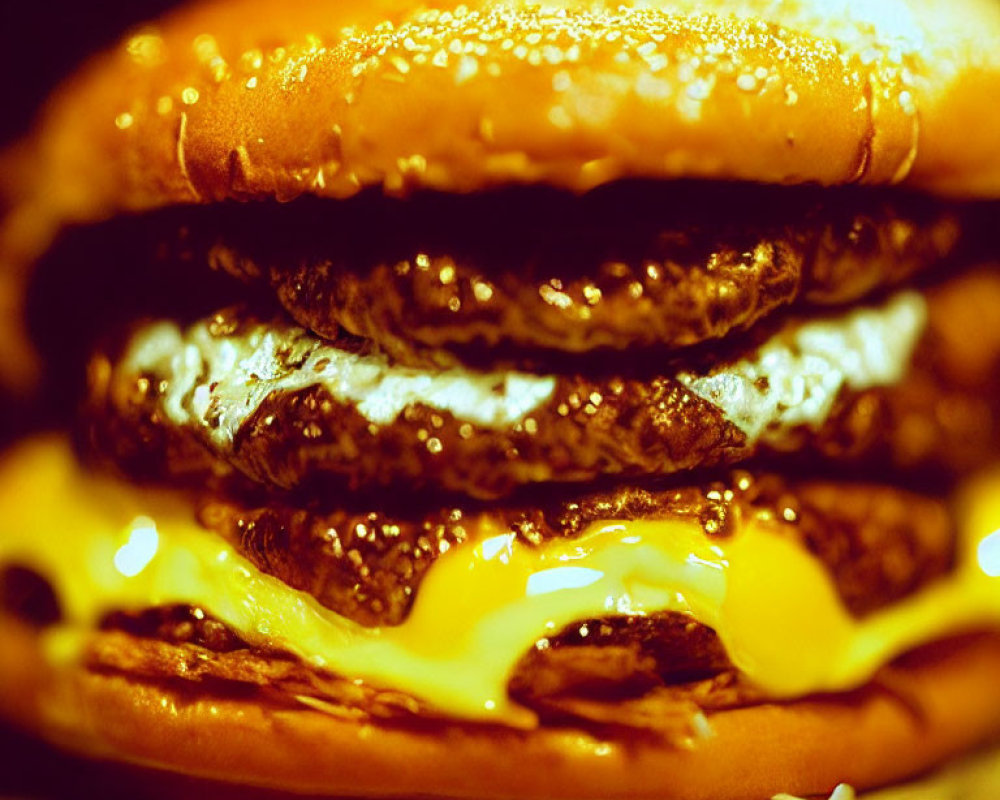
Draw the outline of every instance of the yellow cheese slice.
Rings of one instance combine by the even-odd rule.
[[[425,578],[409,618],[398,627],[364,628],[324,608],[312,598],[259,571],[216,535],[199,527],[187,498],[169,492],[137,489],[80,469],[66,440],[52,435],[17,445],[0,465],[0,563],[25,565],[49,579],[58,594],[66,621],[48,635],[52,653],[75,659],[80,651],[59,646],[80,639],[106,612],[178,603],[194,605],[229,625],[250,643],[281,647],[334,672],[413,694],[446,714],[530,726],[533,716],[507,698],[507,680],[518,659],[539,640],[575,621],[614,613],[641,614],[664,610],[680,611],[715,629],[735,665],[752,681],[778,698],[849,689],[866,682],[883,663],[910,647],[960,629],[1000,623],[1000,474],[984,478],[971,494],[964,519],[959,564],[953,573],[892,607],[857,621],[846,611],[823,566],[774,523],[750,522],[729,539],[710,538],[694,523],[677,519],[594,523],[580,536],[532,548],[481,520],[469,520],[473,541],[441,555]]]

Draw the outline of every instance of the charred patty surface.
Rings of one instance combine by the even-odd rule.
[[[236,313],[221,314],[183,331],[168,322],[143,327],[117,360],[98,355],[91,367],[91,437],[97,448],[138,474],[197,477],[235,471],[255,481],[284,489],[335,486],[357,489],[434,487],[482,498],[500,497],[525,484],[583,482],[604,476],[632,479],[742,462],[754,456],[783,461],[852,464],[871,472],[899,470],[949,476],[989,461],[1000,433],[1000,322],[990,310],[1000,298],[1000,272],[984,269],[963,274],[925,292],[905,291],[875,304],[825,318],[799,319],[724,350],[665,361],[661,372],[615,374],[544,374],[402,367],[356,339],[333,345],[280,321],[264,322]]]
[[[269,281],[285,309],[301,324],[329,339],[342,329],[375,342],[403,364],[451,363],[456,358],[482,363],[514,363],[540,350],[569,353],[659,345],[669,349],[710,341],[747,328],[779,308],[799,300],[819,305],[846,303],[941,264],[960,249],[971,222],[965,209],[898,194],[738,186],[687,182],[670,185],[626,181],[578,198],[539,188],[500,191],[459,198],[428,194],[401,201],[362,197],[332,209],[329,203],[300,203],[241,227],[227,226],[210,254],[215,265],[231,273]]]

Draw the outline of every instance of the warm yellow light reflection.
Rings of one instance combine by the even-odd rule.
[[[151,33],[144,33],[132,37],[126,44],[126,50],[137,64],[147,67],[153,67],[163,63],[166,57],[166,48],[163,39],[158,35]]]

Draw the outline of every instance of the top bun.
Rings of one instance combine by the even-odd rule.
[[[778,183],[883,184],[904,181],[918,188],[964,195],[1000,195],[1000,52],[1000,6],[991,0],[883,0],[867,3],[842,0],[679,0],[619,8],[618,2],[434,2],[428,7],[403,0],[233,0],[196,4],[133,36],[64,88],[43,129],[46,168],[95,213],[215,200],[313,195],[343,197],[375,184],[394,194],[420,188],[466,192],[506,183],[547,183],[578,192],[621,177],[700,178]]]

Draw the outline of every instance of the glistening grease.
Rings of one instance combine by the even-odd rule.
[[[255,325],[234,333],[214,333],[211,323],[199,323],[182,332],[173,322],[157,322],[141,328],[130,343],[121,371],[165,384],[162,411],[174,425],[197,427],[219,447],[229,446],[240,429],[270,395],[320,384],[338,401],[351,403],[370,423],[389,425],[409,406],[419,403],[482,427],[501,429],[513,426],[550,401],[557,384],[556,376],[513,372],[480,373],[459,367],[437,372],[391,365],[383,355],[357,355],[323,342],[301,328],[285,324]],[[900,291],[881,304],[857,308],[822,319],[787,323],[750,356],[702,373],[680,372],[675,377],[689,389],[719,407],[753,444],[759,441],[781,447],[791,432],[804,425],[819,429],[828,417],[840,392],[895,385],[905,375],[927,322],[926,302],[918,292]]]
[[[782,530],[784,523],[749,522],[728,539],[709,538],[696,524],[675,520],[594,523],[579,537],[530,548],[510,533],[480,523],[471,542],[445,553],[429,571],[408,619],[398,627],[366,629],[322,607],[312,597],[258,571],[217,536],[199,527],[185,502],[170,493],[128,488],[81,470],[66,440],[53,437],[32,440],[11,451],[0,468],[0,506],[8,510],[0,526],[0,565],[20,564],[36,570],[53,584],[62,607],[64,623],[47,634],[49,647],[77,641],[107,612],[179,603],[195,605],[232,627],[249,642],[286,648],[316,666],[410,693],[449,715],[530,726],[533,715],[507,699],[507,679],[519,657],[539,639],[577,620],[617,613],[684,612],[715,629],[735,665],[753,682],[779,698],[862,685],[882,664],[910,647],[948,633],[1000,619],[1000,472],[983,478],[968,493],[957,566],[953,573],[889,608],[857,621],[846,611],[823,567]],[[66,533],[55,548],[45,540]],[[72,647],[63,657],[76,658],[79,651]]]

